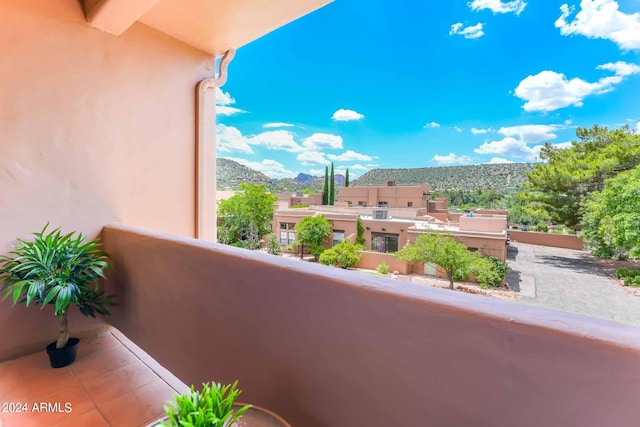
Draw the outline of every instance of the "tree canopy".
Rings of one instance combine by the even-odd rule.
[[[583,238],[596,255],[609,257],[616,256],[630,256],[636,258],[640,257],[640,166],[632,170],[621,173],[615,177],[606,180],[602,191],[593,193],[587,196],[583,204],[582,214]]]
[[[524,184],[525,191],[520,196],[529,203],[529,209],[546,211],[551,221],[574,228],[581,222],[580,204],[584,197],[595,191],[601,191],[604,187],[605,180],[613,177],[622,172],[635,168],[640,162],[640,135],[631,131],[628,126],[613,130],[595,125],[592,129],[578,128],[576,134],[578,141],[572,142],[569,148],[562,149],[547,143],[541,149],[540,158],[545,162],[537,165],[534,169],[527,173],[528,182]]]
[[[297,233],[296,244],[301,247],[301,256],[302,258],[304,245],[308,245],[309,252],[317,258],[321,255],[324,250],[323,244],[325,239],[331,234],[331,223],[321,215],[303,218],[295,227],[296,233]]]
[[[274,203],[278,199],[267,191],[266,186],[259,184],[252,184],[240,183],[241,191],[229,198],[220,202],[218,208],[218,216],[220,223],[218,230],[218,240],[222,243],[231,244],[252,239],[256,236],[260,238],[271,231],[271,226],[274,210]]]
[[[454,289],[454,277],[467,274],[471,269],[478,256],[474,253],[469,251],[465,245],[456,241],[450,236],[437,233],[426,233],[418,236],[415,244],[409,244],[402,248],[397,254],[397,258],[410,262],[431,263],[437,264],[445,270],[450,283],[449,289]]]

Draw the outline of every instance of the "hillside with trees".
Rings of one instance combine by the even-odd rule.
[[[398,184],[410,184],[429,183],[433,190],[480,190],[497,189],[501,190],[512,189],[521,189],[526,179],[526,173],[532,170],[536,164],[530,163],[511,163],[507,164],[489,164],[441,167],[389,169],[374,169],[366,173],[357,179],[352,181],[352,185],[380,185],[387,180],[394,180]]]

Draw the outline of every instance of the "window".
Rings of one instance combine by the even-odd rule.
[[[388,202],[386,201],[379,201],[378,206],[381,207],[386,207],[388,206]]]
[[[290,230],[294,229],[296,224],[294,223],[280,223],[280,229],[285,230]]]
[[[281,231],[280,234],[280,245],[282,246],[286,246],[293,243],[296,239],[296,233],[294,232]]]
[[[358,201],[358,206],[365,207],[367,206],[367,202],[365,201]]]
[[[345,233],[344,231],[334,230],[333,233],[333,246],[335,246],[345,239]]]
[[[407,203],[407,207],[413,207],[413,201],[412,203],[411,201]]]
[[[398,242],[399,236],[398,234],[394,234],[372,233],[372,241],[371,246],[372,250],[383,253],[398,252]]]

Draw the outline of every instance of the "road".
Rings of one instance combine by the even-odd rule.
[[[511,243],[508,249],[507,261],[509,268],[507,275],[507,283],[518,293],[516,298],[519,302],[621,322],[640,326],[640,297],[629,294],[622,287],[617,285],[610,273],[594,262],[587,252],[519,243]]]

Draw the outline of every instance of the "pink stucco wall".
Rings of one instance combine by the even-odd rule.
[[[79,230],[95,238],[105,223],[116,221],[192,237],[195,229],[195,88],[198,81],[213,74],[213,61],[209,56],[142,24],[136,24],[120,37],[92,28],[85,22],[80,2],[73,0],[0,0],[0,249],[3,255],[15,242],[16,237],[29,238],[31,232],[38,231],[48,222],[66,231]],[[33,350],[55,338],[58,324],[49,310],[14,308],[6,301],[0,305],[0,360]],[[95,324],[78,319],[71,323],[72,334]],[[19,330],[10,325],[21,324]]]
[[[582,250],[583,248],[583,243],[581,239],[574,235],[564,235],[548,233],[528,231],[520,231],[510,230],[509,233],[511,241],[517,242],[554,247]]]
[[[601,320],[511,302],[381,278],[230,247],[112,225],[104,230],[106,248],[114,254],[115,264],[109,286],[120,295],[122,303],[109,321],[186,383],[239,380],[243,399],[275,411],[297,427],[381,426],[527,426],[636,427],[640,420],[637,409],[640,379],[640,329]]]
[[[358,268],[374,270],[383,262],[389,266],[389,272],[397,271],[401,274],[408,274],[410,271],[406,261],[398,260],[394,254],[388,254],[375,252],[359,251],[360,259],[356,267]]]

